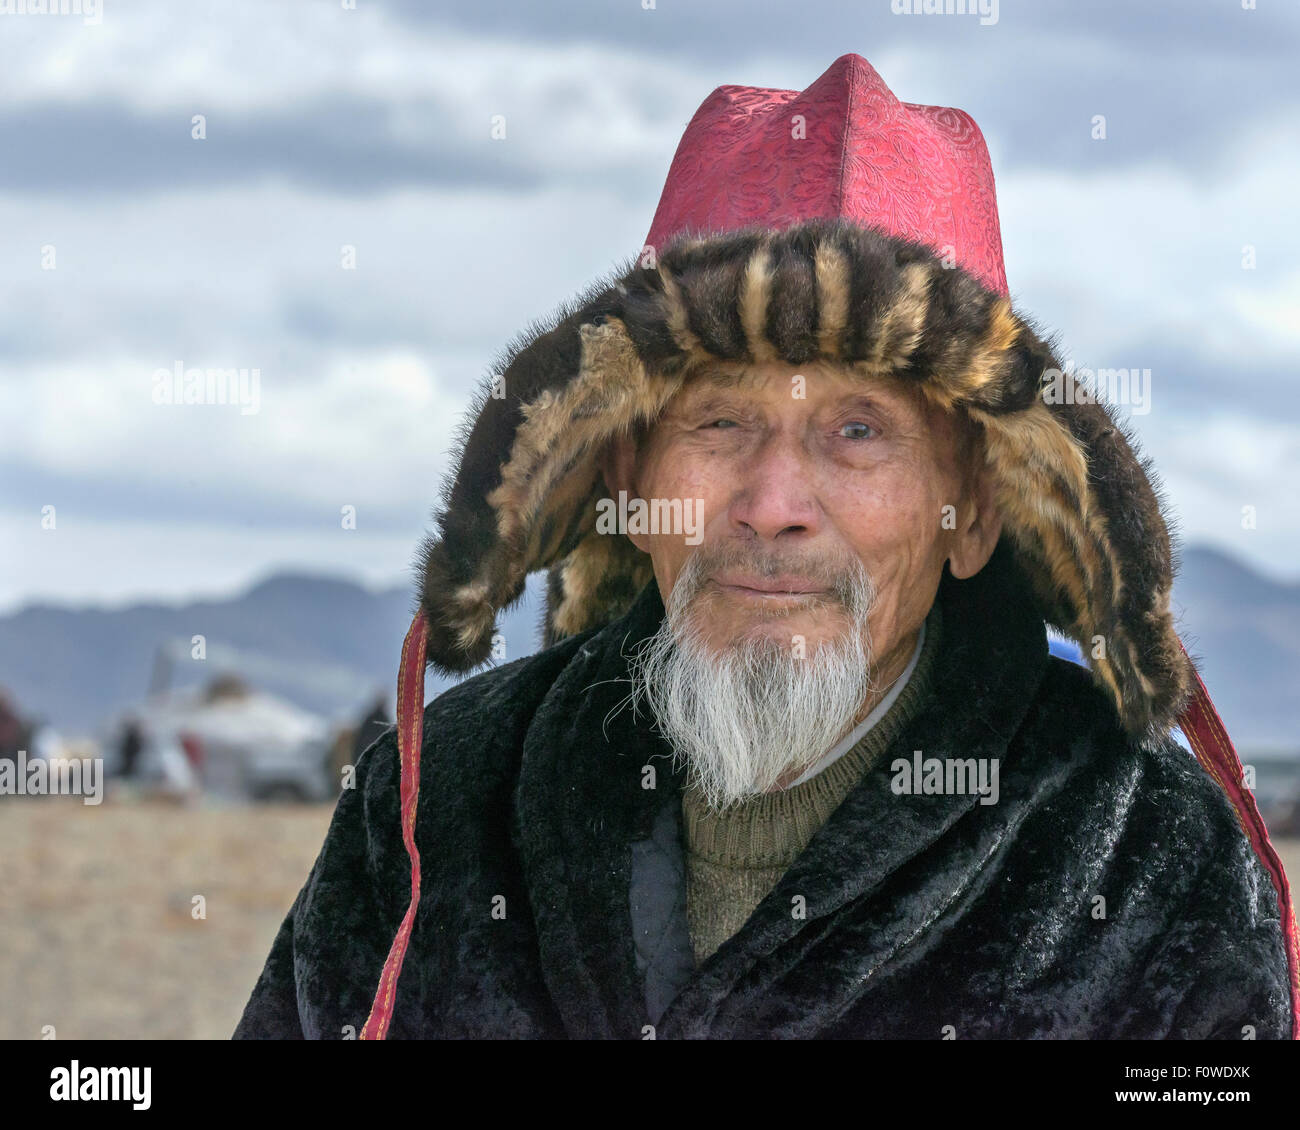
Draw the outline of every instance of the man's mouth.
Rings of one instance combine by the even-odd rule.
[[[824,597],[829,591],[824,584],[794,575],[785,575],[774,577],[762,577],[736,572],[725,572],[715,575],[711,580],[725,592],[752,599],[773,600]]]

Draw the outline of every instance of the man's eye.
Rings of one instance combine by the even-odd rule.
[[[729,418],[720,418],[705,426],[710,427],[717,427],[736,426],[736,422]]]
[[[846,438],[861,439],[870,438],[870,434],[874,434],[874,430],[870,425],[860,422],[851,422],[842,426],[841,434],[845,434]]]

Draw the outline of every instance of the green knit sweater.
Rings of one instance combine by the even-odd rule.
[[[891,707],[852,748],[813,777],[794,787],[765,794],[719,810],[709,809],[697,787],[689,784],[682,794],[686,843],[688,924],[698,966],[741,927],[845,797],[879,759],[917,711],[929,689],[931,670],[940,646],[941,615],[937,602],[927,619],[923,648],[908,682]]]

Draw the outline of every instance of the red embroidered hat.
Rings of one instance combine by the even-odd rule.
[[[528,574],[548,570],[545,643],[611,623],[653,577],[648,558],[623,537],[601,536],[594,519],[605,488],[597,457],[610,437],[654,420],[700,362],[827,359],[862,373],[909,379],[935,405],[963,411],[982,428],[1004,530],[1045,620],[1084,647],[1092,674],[1134,740],[1166,736],[1176,724],[1228,798],[1275,888],[1287,946],[1293,1009],[1300,1037],[1300,959],[1288,881],[1243,778],[1242,766],[1175,628],[1168,603],[1173,580],[1172,544],[1149,469],[1109,410],[1067,380],[1069,396],[1048,401],[1042,378],[1063,369],[1052,349],[1009,303],[992,169],[980,130],[962,110],[900,102],[861,56],[846,53],[803,92],[723,85],[705,99],[678,146],[644,249],[621,273],[596,285],[517,341],[499,367],[492,392],[480,397],[433,534],[422,547],[420,607],[404,645],[397,697],[402,835],[411,861],[411,901],[385,964],[363,1039],[385,1036],[420,894],[419,853],[415,841],[426,661],[445,673],[465,672],[487,660],[498,613],[521,597]]]
[[[930,246],[1000,294],[1007,291],[993,172],[982,134],[972,117],[958,109],[900,102],[866,60],[857,54],[844,54],[803,92],[727,85],[716,88],[691,119],[676,151],[646,244],[660,249],[678,234],[730,231],[754,224],[776,229],[814,218],[842,218]]]

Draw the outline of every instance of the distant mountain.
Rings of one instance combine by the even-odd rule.
[[[1201,547],[1186,550],[1172,600],[1183,643],[1195,660],[1234,743],[1244,752],[1300,753],[1300,584],[1276,583],[1217,550]]]
[[[0,619],[0,687],[7,688],[23,715],[43,718],[65,735],[86,734],[128,706],[141,701],[157,680],[174,687],[192,686],[225,671],[239,672],[249,683],[333,720],[353,719],[381,692],[388,692],[391,714],[401,647],[414,607],[414,592],[402,586],[376,592],[338,578],[287,573],[274,575],[236,598],[169,605],[145,603],[114,610],[77,609],[35,604]],[[520,604],[499,619],[507,660],[536,650],[542,577],[533,578]],[[430,695],[453,682],[430,676],[425,687]],[[195,635],[204,636],[205,659],[191,657]]]
[[[253,684],[333,720],[352,719],[381,691],[388,691],[390,712],[401,646],[414,604],[414,594],[405,586],[374,592],[344,579],[280,573],[237,597],[171,606],[149,603],[112,611],[35,605],[0,619],[0,686],[8,687],[23,713],[42,716],[66,734],[85,733],[144,696],[154,679],[167,679],[172,686],[190,686],[223,671],[237,671]],[[1275,583],[1215,549],[1186,549],[1173,601],[1185,644],[1200,663],[1204,678],[1235,742],[1242,750],[1296,753],[1300,746],[1300,585]],[[499,618],[507,661],[537,650],[543,577],[535,575],[519,605]],[[192,636],[205,636],[207,659],[191,659]],[[433,694],[451,682],[430,677],[426,693]]]

